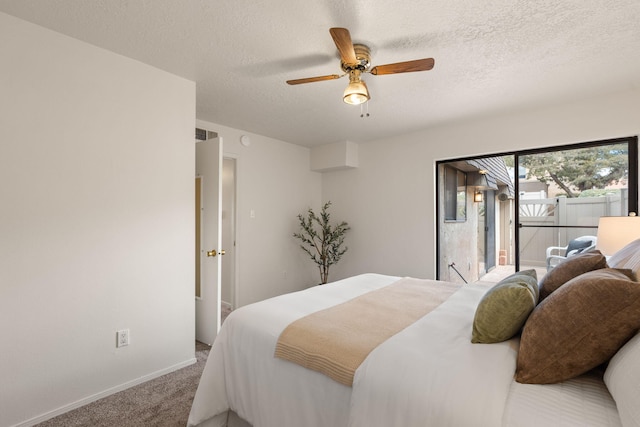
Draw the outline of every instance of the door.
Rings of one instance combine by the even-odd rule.
[[[496,266],[496,232],[495,228],[496,218],[495,208],[496,200],[494,190],[488,190],[484,192],[485,208],[484,210],[485,214],[484,234],[485,272],[488,272]]]
[[[214,138],[196,143],[196,174],[199,179],[201,212],[200,213],[200,252],[199,256],[200,270],[200,282],[199,291],[196,283],[196,339],[207,344],[212,344],[220,327],[220,293],[221,271],[221,253],[225,254],[221,249],[221,205],[222,190],[221,186],[222,158],[222,138]]]
[[[236,308],[236,288],[235,271],[236,251],[235,238],[236,216],[236,159],[231,157],[224,157],[223,162],[222,207],[222,246],[225,250],[225,254],[222,259],[221,288],[221,295],[222,313],[227,313]]]
[[[495,254],[496,250],[495,243],[496,239],[495,232],[496,215],[495,214],[495,190],[485,190],[481,192],[482,196],[482,202],[481,206],[478,210],[478,236],[477,240],[478,250],[478,274],[480,278],[495,267]]]

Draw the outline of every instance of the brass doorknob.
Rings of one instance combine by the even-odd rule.
[[[214,257],[219,254],[220,255],[225,255],[226,253],[226,251],[225,250],[221,250],[218,252],[214,249],[215,250],[207,251],[207,256],[210,257]]]

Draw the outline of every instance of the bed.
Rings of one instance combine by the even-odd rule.
[[[252,426],[256,427],[319,426],[380,427],[397,426],[622,426],[640,426],[640,338],[636,333],[638,326],[632,321],[626,333],[608,364],[551,384],[526,384],[518,381],[521,345],[531,346],[528,331],[533,318],[556,301],[554,294],[560,294],[584,274],[572,270],[572,277],[546,295],[547,302],[536,302],[522,332],[506,340],[488,344],[471,342],[479,308],[499,286],[476,284],[460,286],[442,303],[375,347],[355,370],[351,386],[340,383],[326,374],[274,356],[281,334],[296,321],[392,286],[404,278],[375,274],[365,274],[266,300],[234,311],[224,323],[211,349],[189,416],[188,426]],[[639,269],[640,245],[639,239],[605,265],[597,264],[597,271],[610,271],[610,267]],[[640,296],[624,308],[640,320]],[[423,280],[425,287],[442,287],[444,282]],[[626,275],[635,286],[635,275],[625,270]],[[554,273],[557,278],[562,276],[563,268]]]

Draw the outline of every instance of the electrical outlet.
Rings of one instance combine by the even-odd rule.
[[[117,340],[116,344],[117,348],[127,346],[129,345],[129,338],[130,334],[129,333],[129,329],[125,329],[117,331]]]

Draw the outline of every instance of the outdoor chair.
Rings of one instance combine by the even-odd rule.
[[[571,240],[567,246],[551,246],[546,249],[546,259],[547,271],[549,271],[565,259],[574,255],[594,249],[596,245],[597,240],[595,236],[582,236],[575,239]]]

